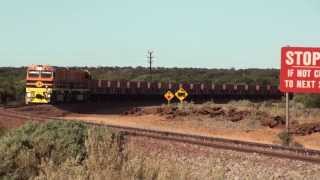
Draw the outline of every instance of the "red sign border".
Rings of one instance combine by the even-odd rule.
[[[285,52],[289,49],[295,51],[293,50],[306,51],[319,51],[320,53],[320,47],[310,47],[292,46],[281,47],[281,63],[280,70],[279,85],[279,89],[281,92],[288,93],[320,93],[320,89],[318,88],[310,88],[306,89],[296,88],[288,88],[284,87],[283,81],[286,79],[288,79],[286,74],[287,72],[286,70],[288,69],[287,66],[284,61],[286,57]],[[320,77],[319,79],[316,81],[320,81]],[[308,67],[305,68],[308,69]],[[285,67],[287,68],[284,68]]]

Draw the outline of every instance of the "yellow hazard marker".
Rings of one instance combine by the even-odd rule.
[[[164,96],[168,102],[169,105],[170,103],[170,102],[174,97],[175,96],[169,89],[164,95]]]
[[[184,99],[188,96],[188,94],[183,88],[179,88],[179,89],[175,94],[175,95],[180,101],[182,103]]]

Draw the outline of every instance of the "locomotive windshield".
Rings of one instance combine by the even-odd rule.
[[[41,77],[44,78],[51,78],[52,76],[52,72],[46,71],[41,71]]]
[[[28,77],[33,78],[38,78],[40,74],[39,71],[29,71],[28,73]]]

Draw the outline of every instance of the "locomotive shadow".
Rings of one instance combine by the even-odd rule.
[[[144,98],[130,97],[118,96],[120,97],[112,96],[113,97],[105,96],[100,96],[98,97],[92,97],[89,101],[85,102],[75,102],[63,104],[53,104],[54,107],[69,113],[89,114],[108,115],[118,115],[124,113],[124,112],[136,107],[157,106],[159,106],[166,103],[164,99],[162,98],[154,98],[150,97]]]

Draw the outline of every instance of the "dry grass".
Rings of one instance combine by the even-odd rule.
[[[216,174],[217,170],[213,170],[210,171],[199,178],[190,175],[192,174],[188,167],[178,165],[172,162],[166,161],[161,161],[161,159],[146,156],[127,147],[121,152],[121,142],[116,139],[120,138],[115,134],[107,129],[101,128],[92,128],[94,129],[89,129],[88,136],[86,143],[86,148],[89,156],[80,164],[73,159],[69,159],[59,166],[57,166],[50,162],[44,162],[41,166],[40,174],[35,179],[41,180],[48,179],[93,179],[97,180],[112,179],[117,179],[122,180],[133,179],[142,180],[146,179],[157,180],[175,180],[198,179],[213,179],[210,177],[219,177],[221,176],[221,170],[218,170],[220,174]]]
[[[199,127],[213,129],[218,128],[237,129],[250,130],[254,129],[261,128],[261,124],[260,122],[264,116],[260,112],[261,110],[266,111],[265,109],[261,109],[260,105],[257,103],[253,103],[249,101],[233,101],[229,103],[225,104],[217,104],[211,101],[202,104],[198,104],[190,103],[185,102],[181,104],[171,104],[172,107],[177,106],[179,110],[179,114],[186,114],[189,116],[178,116],[174,119],[183,121],[182,123],[187,123],[194,127]],[[227,113],[232,109],[236,109],[236,111],[246,111],[250,113],[243,118],[243,119],[237,122],[231,122],[229,115],[219,115],[212,117],[209,115],[200,115],[196,113],[192,113],[198,111],[202,109],[211,109],[221,107],[224,112]],[[279,115],[279,113],[274,110],[273,114]]]
[[[263,112],[267,113],[271,116],[278,116],[285,117],[285,101],[273,101],[253,102],[246,100],[242,100],[238,101],[232,101],[226,104],[216,104],[213,102],[209,102],[199,105],[195,105],[198,106],[206,106],[211,107],[218,106],[222,106],[227,109],[230,108],[236,108],[240,110],[246,110],[250,112],[251,112],[251,116],[247,119],[251,119],[252,121],[259,120],[260,120],[261,116],[260,118],[259,112]],[[296,121],[300,123],[315,122],[320,122],[320,113],[319,108],[307,108],[302,104],[294,101],[290,101],[290,117],[292,121]],[[185,106],[187,108],[194,106],[192,103]]]

